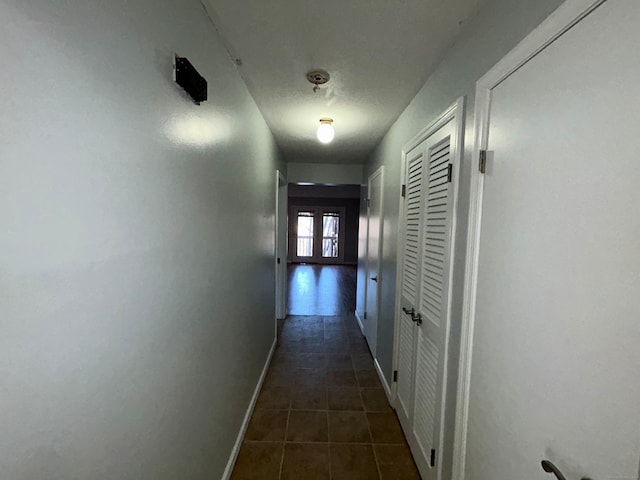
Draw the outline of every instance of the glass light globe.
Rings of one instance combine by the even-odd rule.
[[[334,129],[330,123],[322,123],[318,128],[317,133],[317,137],[320,142],[325,144],[329,143],[334,139],[335,133]]]

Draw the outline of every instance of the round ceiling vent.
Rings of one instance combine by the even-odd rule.
[[[322,85],[327,83],[330,79],[329,73],[323,70],[314,70],[307,73],[307,78],[309,82],[315,85]]]

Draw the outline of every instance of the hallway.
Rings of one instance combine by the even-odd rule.
[[[326,479],[337,480],[408,480],[420,478],[414,465],[396,416],[388,402],[374,367],[373,360],[353,314],[354,269],[347,267],[296,265],[289,268],[288,310],[298,313],[307,305],[312,315],[291,315],[279,322],[278,345],[259,397],[232,475],[232,480]],[[332,315],[319,315],[318,311],[332,311]]]

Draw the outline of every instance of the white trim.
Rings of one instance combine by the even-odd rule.
[[[379,323],[380,299],[382,279],[381,274],[381,267],[383,239],[384,213],[384,165],[380,165],[368,178],[367,185],[367,228],[366,247],[365,270],[364,312],[371,313],[367,311],[369,288],[369,265],[370,261],[369,250],[370,224],[370,212],[371,208],[370,203],[371,185],[373,180],[379,176],[381,185],[380,196],[380,205],[378,233],[378,250],[377,254],[378,264],[378,270],[377,274],[378,278],[375,291],[376,299],[376,310],[375,314],[376,324],[376,333],[375,344],[373,348],[369,345],[373,357],[376,358],[378,336],[377,331]],[[366,335],[366,329],[363,321],[362,326],[363,334],[369,343],[369,341]]]
[[[464,121],[464,98],[460,97],[438,117],[424,128],[403,147],[401,154],[401,185],[405,180],[406,158],[408,152],[417,146],[439,129],[454,119],[457,120],[455,145],[456,153],[452,157],[453,172],[454,178],[453,204],[452,215],[451,256],[450,260],[452,268],[454,264],[455,228],[457,221],[457,199],[459,186],[460,166],[463,155]],[[404,238],[404,223],[399,225],[396,265],[396,283],[394,317],[394,337],[392,369],[396,371],[399,361],[399,337],[402,284],[402,269],[404,262],[404,244],[401,244],[400,239]],[[402,222],[405,212],[405,203],[401,198],[398,217]],[[397,383],[394,383],[391,391],[394,408],[397,398]]]
[[[488,132],[490,112],[491,91],[513,73],[607,0],[567,0],[558,9],[535,29],[476,83],[474,138],[471,167],[469,217],[465,272],[465,280],[457,395],[452,480],[464,480],[466,456],[473,341],[477,288],[477,280],[484,183],[484,176],[480,174],[476,165],[480,150],[486,149],[488,142]]]
[[[286,212],[288,211],[288,205],[284,206],[285,218],[281,218],[280,212],[281,208],[280,201],[280,188],[286,186],[286,178],[280,170],[276,170],[275,208],[274,251],[275,279],[275,295],[276,303],[275,307],[276,329],[277,332],[277,320],[282,319],[286,317],[286,259],[287,255],[286,248],[288,225],[286,225],[285,232],[282,239],[279,233],[283,222],[287,224]],[[283,250],[284,254],[281,258],[280,266],[277,261],[280,246],[284,246]],[[279,282],[279,278],[278,271],[280,270],[284,278]],[[280,287],[284,286],[284,290]]]
[[[250,420],[269,367],[277,344],[277,340],[275,337],[257,384],[250,402],[234,446],[231,453],[221,480],[229,480],[230,478],[238,455]]]
[[[450,399],[455,392],[449,392],[449,377],[454,359],[450,359],[450,349],[453,297],[454,273],[456,257],[456,236],[458,220],[458,200],[460,184],[460,170],[464,155],[464,136],[465,120],[464,97],[459,97],[456,102],[452,114],[451,121],[455,122],[451,139],[452,191],[452,201],[449,239],[449,268],[447,284],[447,306],[445,328],[443,344],[443,358],[444,362],[441,383],[442,387],[440,411],[439,432],[439,443],[442,447],[438,453],[437,478],[442,478],[443,459],[446,447],[445,440],[445,431],[448,426],[446,422],[447,418],[446,412],[451,408],[456,409],[454,402],[450,408]]]
[[[375,369],[382,384],[384,390],[391,405],[392,403],[392,390],[387,381],[384,375],[381,367],[377,359],[374,359],[374,363]]]
[[[406,156],[406,152],[410,151],[432,135],[435,132],[448,123],[458,115],[462,106],[464,99],[460,97],[451,105],[438,117],[425,127],[409,141],[405,145],[402,150],[403,160]]]
[[[356,309],[355,314],[355,315],[358,325],[363,336],[365,336],[364,327],[364,325],[362,319],[361,319],[359,314]]]

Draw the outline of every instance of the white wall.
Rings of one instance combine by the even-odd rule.
[[[464,95],[466,116],[465,153],[461,169],[458,218],[454,272],[452,322],[453,336],[450,365],[454,370],[449,378],[449,389],[452,393],[455,388],[458,350],[458,341],[463,294],[464,258],[466,246],[466,225],[469,197],[469,179],[470,169],[475,167],[477,159],[471,159],[473,132],[473,109],[475,82],[559,5],[563,0],[541,0],[534,2],[526,0],[496,0],[486,3],[479,13],[468,25],[456,43],[444,56],[442,61],[378,146],[365,166],[365,179],[381,165],[385,165],[385,190],[383,251],[381,265],[381,295],[378,328],[377,358],[389,383],[392,377],[394,321],[398,221],[401,178],[401,150],[408,141],[439,115],[459,97]],[[357,305],[362,308],[364,291],[363,282],[359,281]],[[452,458],[445,458],[444,478],[448,477]],[[452,426],[453,405],[449,405],[447,412],[447,424]],[[448,444],[452,442],[451,433],[453,429],[449,428]],[[359,270],[364,268],[361,261]]]
[[[310,183],[340,185],[345,184],[361,185],[363,182],[363,166],[359,164],[326,164],[304,163],[287,163],[287,179],[289,183]]]
[[[213,479],[221,476],[274,336],[273,237],[275,194],[274,179],[279,157],[272,136],[197,0],[80,1],[6,0],[0,4],[0,56],[4,59],[0,112],[0,459],[0,476],[6,480],[63,479]],[[209,101],[196,107],[171,80],[172,52],[187,56],[209,82]]]

